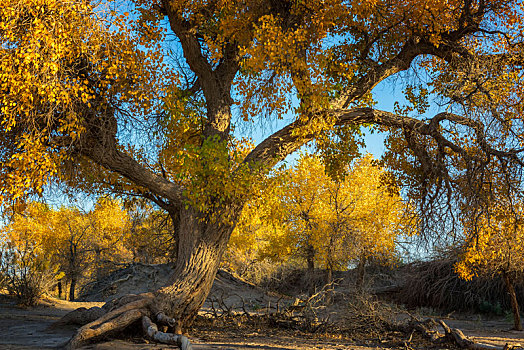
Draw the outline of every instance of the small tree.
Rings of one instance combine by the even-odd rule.
[[[524,208],[521,204],[515,205],[510,202],[500,202],[490,208],[488,212],[477,218],[473,227],[471,222],[465,227],[470,229],[467,235],[464,250],[460,260],[456,265],[456,270],[463,279],[470,280],[473,276],[486,275],[491,276],[500,275],[503,279],[510,298],[515,330],[522,330],[519,307],[514,286],[516,276],[524,271]]]
[[[31,203],[24,207],[22,212],[12,212],[10,224],[3,227],[0,232],[0,274],[4,280],[4,284],[8,292],[15,295],[23,305],[34,305],[39,298],[49,289],[54,282],[54,278],[58,273],[59,265],[49,257],[46,247],[45,233],[48,228],[45,218],[49,217],[50,211],[45,205],[38,203]]]

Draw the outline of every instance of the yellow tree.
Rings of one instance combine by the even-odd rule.
[[[307,155],[302,155],[298,161],[296,166],[279,176],[285,176],[285,180],[284,187],[280,194],[280,206],[282,206],[283,215],[282,216],[286,231],[290,238],[288,242],[293,244],[299,251],[299,255],[305,258],[309,270],[313,270],[318,259],[318,251],[319,247],[318,243],[319,233],[322,232],[321,222],[324,218],[324,209],[326,196],[330,183],[329,178],[326,174],[323,167],[318,158]]]
[[[387,188],[384,179],[387,173],[368,155],[356,161],[354,165],[345,169],[345,173],[334,179],[327,175],[326,170],[319,157],[311,155],[302,155],[297,162],[296,166],[279,175],[286,179],[281,186],[279,202],[275,204],[280,212],[277,218],[280,222],[279,226],[284,234],[266,234],[267,244],[261,248],[262,255],[284,260],[292,254],[297,254],[306,260],[308,269],[313,269],[316,263],[328,272],[328,284],[332,279],[332,270],[347,269],[350,262],[358,261],[361,273],[366,260],[371,256],[391,259],[395,253],[395,242],[398,236],[403,233],[404,204],[396,189]]]
[[[515,330],[522,330],[519,307],[514,286],[515,278],[524,271],[524,208],[521,202],[515,203],[508,201],[500,201],[492,206],[481,216],[466,222],[467,233],[464,251],[455,267],[456,270],[461,277],[468,280],[475,276],[494,276],[499,275],[503,278],[510,300],[513,316]]]
[[[87,213],[74,208],[61,208],[57,211],[52,211],[50,230],[47,234],[49,242],[53,242],[53,246],[49,248],[48,252],[53,260],[59,261],[62,270],[70,283],[69,290],[69,300],[74,300],[78,282],[82,279],[97,278],[101,277],[104,271],[114,268],[111,264],[115,262],[125,262],[131,260],[131,254],[124,245],[130,226],[129,217],[118,201],[102,198],[96,203],[94,208]]]
[[[108,198],[100,198],[95,205],[93,209],[85,214],[92,231],[92,235],[91,244],[94,250],[94,268],[98,278],[105,272],[115,269],[113,263],[132,261],[132,255],[126,243],[130,234],[131,224],[131,219],[127,212],[119,200]]]
[[[330,243],[323,249],[328,270],[344,267],[351,261],[357,261],[359,273],[357,284],[361,288],[364,278],[364,268],[367,261],[372,257],[379,258],[385,262],[391,262],[396,253],[396,242],[400,234],[411,234],[410,222],[406,220],[406,206],[398,192],[398,188],[390,185],[386,181],[388,173],[375,162],[370,154],[357,161],[347,172],[346,177],[331,182],[325,207],[330,213],[324,217],[322,231],[329,236],[321,241]]]
[[[143,299],[134,310],[124,306],[103,327],[85,326],[69,344],[73,348],[102,333],[125,327],[139,318],[162,311],[175,319],[177,333],[190,324],[208,293],[232,231],[254,183],[269,169],[306,143],[316,139],[331,161],[351,148],[356,131],[363,125],[384,127],[389,131],[401,130],[392,146],[408,159],[393,159],[410,171],[409,183],[422,203],[438,203],[439,195],[459,189],[452,184],[462,178],[453,155],[463,160],[470,183],[479,185],[486,163],[494,162],[505,169],[521,167],[522,57],[523,32],[521,0],[434,0],[429,7],[427,1],[276,0],[208,1],[168,0],[143,1],[7,0],[0,3],[0,166],[2,199],[7,201],[41,192],[48,180],[64,181],[73,186],[100,187],[147,198],[169,213],[177,238],[177,259],[170,284]],[[424,109],[381,112],[371,107],[373,90],[379,83],[410,69],[427,73],[420,82],[425,90],[440,95],[446,108],[433,117],[423,116]],[[285,125],[244,155],[236,151],[234,130],[245,130],[242,126],[258,125],[269,117],[282,118]],[[163,62],[169,42],[179,62]],[[127,5],[130,13],[115,10],[115,3]],[[407,91],[414,102],[421,96]],[[465,138],[473,132],[476,138]]]
[[[34,202],[21,206],[15,211],[10,211],[10,216],[9,224],[4,225],[0,231],[1,251],[0,271],[6,278],[6,284],[7,290],[16,295],[22,304],[33,305],[51,285],[56,277],[60,278],[59,271],[60,267],[58,261],[50,257],[49,250],[49,234],[51,228],[49,218],[52,212],[46,205]]]
[[[28,252],[23,264],[28,264],[45,267],[46,272],[55,274],[60,279],[64,276],[69,282],[69,300],[75,300],[75,292],[81,279],[93,277],[98,277],[101,271],[113,262],[124,262],[130,260],[130,254],[123,244],[129,228],[129,219],[119,202],[102,198],[91,212],[83,212],[77,209],[63,207],[58,210],[53,210],[46,205],[36,202],[29,202],[21,212],[14,212],[8,225],[3,228],[10,249],[21,253]],[[59,293],[63,283],[59,279]]]

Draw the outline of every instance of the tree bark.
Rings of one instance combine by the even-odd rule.
[[[218,223],[207,223],[202,221],[199,215],[190,209],[184,209],[181,214],[178,235],[178,255],[172,277],[168,285],[155,292],[155,300],[153,304],[154,312],[163,312],[177,321],[174,327],[174,333],[181,334],[192,322],[198,311],[204,302],[211,288],[220,263],[221,258],[227,246],[228,241],[234,226],[230,224]],[[229,218],[229,222],[235,222],[236,218]]]
[[[327,289],[328,289],[327,293],[326,294],[326,304],[330,306],[333,302],[333,290],[334,286],[332,285],[333,281],[333,266],[331,262],[328,262],[327,267],[327,278],[326,285],[328,285]]]
[[[60,279],[57,284],[58,296],[59,299],[63,298],[62,297],[62,282]]]
[[[510,297],[511,304],[513,315],[514,325],[514,329],[519,331],[523,330],[521,322],[520,313],[519,307],[515,291],[512,279],[508,272],[504,271],[502,274],[506,287],[508,293]]]
[[[315,250],[311,243],[308,242],[305,249],[306,261],[307,265],[306,282],[306,287],[308,295],[314,295],[316,286],[315,281]]]
[[[326,284],[331,284],[333,281],[333,268],[331,264],[328,264],[327,267],[327,271]]]
[[[306,259],[308,272],[311,274],[314,272],[315,266],[315,250],[312,244],[308,242],[307,244],[306,251]]]
[[[357,279],[356,284],[357,290],[361,291],[363,290],[365,274],[365,265],[367,261],[366,256],[362,255],[359,260],[359,262],[357,266]]]
[[[69,301],[74,301],[75,299],[75,294],[76,282],[77,284],[76,278],[72,278],[71,281],[69,292]]]

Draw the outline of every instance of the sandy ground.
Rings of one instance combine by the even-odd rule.
[[[62,327],[57,329],[47,329],[50,325],[68,312],[80,307],[102,306],[102,302],[70,302],[54,299],[48,299],[36,307],[28,308],[22,308],[17,306],[12,298],[0,297],[0,350],[24,350],[59,349],[74,333],[77,327],[73,326]],[[339,349],[371,349],[369,348],[356,346],[343,342],[298,338],[290,336],[270,337],[264,334],[253,334],[246,336],[233,335],[226,341],[221,340],[215,341],[190,337],[194,350],[250,350],[254,349],[267,350],[326,349],[332,350]],[[83,347],[84,350],[163,350],[178,349],[178,347],[165,345],[149,344],[143,340],[137,338],[126,341],[116,340]],[[215,338],[208,334],[205,338]]]
[[[478,316],[458,317],[458,319],[443,319],[451,328],[458,328],[462,330],[464,334],[470,337],[474,340],[481,343],[487,344],[504,346],[506,344],[524,347],[524,331],[517,331],[511,330],[512,326],[512,321],[507,319],[484,319],[477,315]]]
[[[103,306],[102,300],[108,300],[129,293],[137,293],[156,289],[170,273],[169,267],[144,265],[131,267],[120,271],[111,279],[94,286],[83,302],[71,302],[50,298],[45,300],[34,308],[19,308],[12,298],[0,294],[0,350],[34,350],[60,348],[74,333],[77,327],[71,326],[56,328],[49,328],[54,322],[67,313],[79,307]],[[352,338],[344,338],[337,333],[320,335],[300,332],[295,330],[263,326],[242,324],[223,323],[205,320],[196,323],[190,338],[194,350],[301,350],[318,349],[333,350],[352,349],[359,350],[382,349],[439,349],[439,347],[427,342],[416,335],[411,339],[410,335],[398,332],[389,334],[377,333],[381,337],[372,337],[367,334],[358,336],[352,333]],[[269,294],[257,287],[236,278],[224,271],[219,271],[211,292],[201,311],[202,315],[220,316],[224,311],[241,313],[248,309],[250,314],[265,312],[273,312],[285,304],[291,305],[295,299],[274,294]],[[458,316],[444,320],[450,327],[462,329],[465,334],[478,342],[502,346],[507,343],[513,345],[524,344],[524,332],[510,331],[512,321],[504,319],[488,320],[479,316]],[[125,341],[119,340],[108,341],[85,347],[84,350],[169,350],[178,348],[173,346],[148,344],[140,335],[129,333]],[[335,303],[331,309],[324,312],[333,320],[344,315],[343,309],[348,302],[345,294],[341,293],[334,297]]]
[[[74,326],[62,327],[58,329],[47,329],[52,323],[68,312],[78,307],[102,306],[100,302],[69,302],[50,298],[34,308],[21,308],[15,305],[13,299],[5,297],[0,297],[0,350],[33,350],[58,348],[68,340],[75,330]],[[317,338],[311,335],[288,332],[281,332],[266,330],[255,331],[248,334],[239,332],[234,329],[218,329],[196,332],[196,336],[190,337],[195,350],[211,349],[216,350],[295,350],[318,349],[334,350],[351,349],[359,350],[382,349],[397,349],[404,348],[402,341],[394,343],[378,339],[370,340],[369,344],[363,343],[356,343],[350,340],[342,339]],[[506,320],[502,319],[494,320],[483,320],[478,318],[470,317],[470,319],[445,319],[450,326],[462,329],[466,335],[484,343],[502,345],[508,343],[513,345],[524,344],[524,332],[509,331],[511,324]],[[126,341],[114,340],[88,346],[83,350],[165,350],[178,349],[173,346],[150,344],[139,338],[131,338]],[[412,348],[426,348],[422,346],[412,346]]]

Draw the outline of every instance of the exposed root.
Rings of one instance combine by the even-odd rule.
[[[112,333],[123,330],[130,325],[149,313],[148,308],[152,300],[152,297],[148,297],[139,299],[126,304],[105,314],[97,319],[81,327],[71,339],[66,346],[66,349],[75,349],[97,338],[99,338],[109,333]]]
[[[88,309],[84,307],[76,309],[70,312],[64,316],[59,320],[50,326],[49,328],[56,328],[65,325],[71,324],[80,325],[84,325],[93,321],[101,317],[108,311],[99,307],[93,307]]]
[[[164,326],[163,332],[167,331],[168,327],[172,329],[173,333],[178,334],[182,334],[182,328],[180,322],[178,322],[173,318],[169,317],[162,312],[157,312],[155,316],[156,322],[159,324]]]
[[[154,295],[149,293],[138,295],[128,295],[106,304],[103,308],[93,308],[89,309],[81,308],[74,311],[65,316],[54,325],[61,325],[69,323],[81,323],[89,319],[90,323],[86,324],[80,328],[67,344],[65,348],[69,350],[76,349],[90,342],[112,333],[122,331],[127,327],[141,319],[144,333],[147,337],[153,341],[166,344],[178,345],[182,350],[191,350],[192,348],[188,338],[184,336],[178,331],[179,327],[175,319],[169,317],[162,312],[158,312],[154,315],[157,323],[173,328],[176,334],[159,331],[157,325],[150,320],[149,316],[153,307]],[[95,315],[98,316],[93,320]]]
[[[84,307],[78,308],[68,313],[49,327],[51,329],[70,324],[79,325],[83,326],[102,317],[109,312],[130,304],[131,303],[139,300],[152,299],[154,295],[151,293],[145,293],[141,294],[132,294],[126,295],[108,302],[100,308],[101,307],[93,307],[88,309]],[[136,304],[132,304],[133,308]]]
[[[106,334],[123,330],[130,325],[138,320],[148,312],[143,309],[132,309],[119,314],[112,318],[103,322],[99,320],[90,323],[80,328],[67,344],[65,348],[68,350],[76,349],[86,344],[94,339],[101,337]]]
[[[153,299],[154,297],[153,293],[143,293],[139,294],[128,294],[118,298],[112,300],[106,303],[103,307],[105,309],[109,311],[111,311],[136,301],[146,299]]]
[[[170,344],[179,346],[183,350],[191,350],[192,348],[188,338],[180,334],[167,333],[159,331],[156,324],[153,323],[149,317],[145,316],[142,319],[142,325],[144,332],[148,338],[154,341],[166,344]]]

